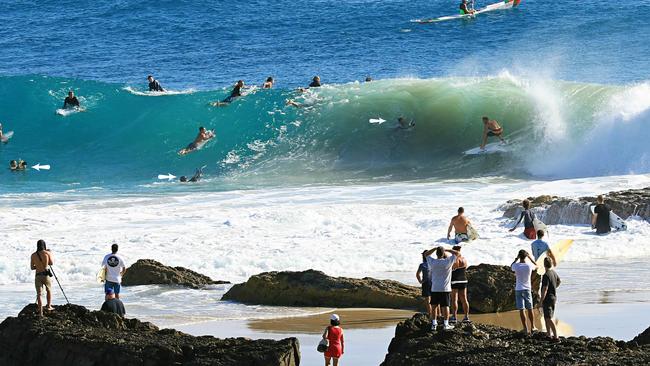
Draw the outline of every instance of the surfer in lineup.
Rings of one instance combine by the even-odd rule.
[[[542,240],[545,234],[543,230],[537,230],[537,239],[531,243],[531,252],[536,262],[542,254],[546,252],[548,256],[552,261],[553,266],[557,266],[557,262],[555,256],[553,252],[546,241]]]
[[[460,12],[462,15],[473,14],[475,13],[475,10],[468,7],[468,3],[467,0],[462,0],[459,9],[460,7]]]
[[[149,83],[148,85],[149,87],[149,91],[163,92],[165,91],[158,81],[154,79],[155,78],[151,75],[148,75],[147,79]]]
[[[63,109],[74,108],[79,108],[80,104],[76,96],[75,96],[73,91],[69,91],[67,96],[64,101],[63,108],[62,106]]]
[[[243,80],[238,80],[233,89],[230,95],[223,100],[219,102],[212,102],[211,104],[214,106],[223,106],[228,105],[234,101],[237,98],[242,96],[242,89],[246,88]]]
[[[214,131],[210,130],[211,131],[206,130],[203,126],[199,127],[199,132],[193,142],[189,144],[186,148],[182,149],[177,153],[180,155],[184,155],[189,153],[198,149],[206,142],[215,136]]]
[[[521,203],[524,209],[521,214],[517,222],[514,227],[508,231],[513,232],[518,226],[523,219],[524,222],[524,235],[529,239],[536,239],[536,231],[534,225],[535,215],[530,209],[530,202],[526,199]]]
[[[269,76],[263,84],[262,87],[264,89],[269,89],[273,88],[274,82],[274,81],[273,77]]]
[[[469,242],[468,227],[470,223],[469,219],[464,216],[464,207],[459,207],[457,211],[458,214],[452,218],[448,228],[447,236],[447,240],[450,240],[450,236],[452,228],[454,229],[455,233],[455,238],[454,240],[456,244],[463,242]]]
[[[497,136],[501,141],[504,145],[506,141],[502,137],[503,129],[496,120],[491,120],[485,115],[482,119],[484,126],[482,141],[480,148],[483,150],[487,142],[488,137]]]
[[[597,234],[605,234],[611,232],[610,219],[610,208],[604,204],[604,198],[601,194],[597,198],[597,203],[594,209],[592,219],[592,228],[595,228]]]

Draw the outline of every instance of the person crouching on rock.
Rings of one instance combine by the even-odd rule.
[[[531,334],[534,326],[533,303],[531,289],[531,273],[538,268],[537,267],[533,258],[527,251],[523,249],[519,251],[517,256],[511,265],[511,269],[516,273],[515,299],[516,307],[519,311],[524,333]],[[526,263],[526,259],[530,259],[530,263]]]
[[[125,308],[121,300],[115,297],[115,291],[111,288],[107,288],[105,295],[105,300],[101,307],[101,311],[113,313],[117,314],[121,317],[125,317]]]
[[[325,330],[323,334],[323,339],[327,339],[329,343],[327,349],[324,354],[325,362],[326,366],[330,366],[330,362],[333,358],[333,366],[338,366],[339,362],[339,358],[344,354],[344,342],[343,331],[340,325],[340,317],[336,314],[332,314],[330,318],[330,325]]]
[[[416,277],[418,281],[421,285],[421,293],[425,303],[425,308],[430,317],[433,319],[433,311],[430,302],[431,288],[431,284],[430,273],[426,257],[426,251],[422,251],[422,263],[420,264],[416,273]]]

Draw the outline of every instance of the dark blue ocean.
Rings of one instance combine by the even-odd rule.
[[[94,187],[148,189],[158,174],[191,175],[196,167],[206,165],[206,177],[215,182],[210,189],[269,185],[486,176],[557,178],[650,172],[649,153],[645,140],[650,94],[648,70],[650,23],[642,15],[650,10],[648,1],[522,1],[519,7],[486,13],[472,19],[426,24],[414,23],[410,20],[458,14],[458,1],[107,1],[2,1],[0,5],[0,118],[4,131],[16,132],[10,143],[0,147],[0,165],[19,158],[52,166],[51,171],[16,173],[0,168],[0,190],[15,192]],[[461,153],[480,143],[480,116],[487,114],[504,124],[513,146],[508,153],[469,159]],[[276,79],[274,91],[258,90],[224,108],[209,107],[208,102],[225,98],[236,79],[258,87],[268,75]],[[193,139],[200,124],[215,130],[218,137],[202,150],[182,158],[175,153]],[[86,112],[64,117],[53,114],[70,88],[79,95]],[[163,86],[179,94],[152,97],[146,94],[146,74],[153,74]],[[604,158],[594,163],[592,147],[608,143],[617,159]],[[305,95],[294,90],[307,84],[315,74],[328,86]],[[414,130],[396,132],[394,120],[401,115],[417,122]],[[526,159],[542,159],[548,163],[533,169]],[[296,99],[304,108],[285,107],[288,99]],[[385,124],[369,124],[371,118],[385,118]],[[494,1],[478,1],[477,9]],[[375,81],[362,83],[367,75]]]

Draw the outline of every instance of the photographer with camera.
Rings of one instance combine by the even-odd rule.
[[[51,253],[47,250],[45,241],[41,239],[37,243],[37,251],[31,255],[31,269],[36,271],[35,276],[35,284],[37,296],[37,300],[38,312],[40,316],[43,316],[42,298],[42,288],[45,287],[46,291],[47,306],[46,310],[50,311],[54,310],[51,304],[51,282],[50,277],[52,277],[52,273],[48,268],[48,266],[53,264],[53,258]]]

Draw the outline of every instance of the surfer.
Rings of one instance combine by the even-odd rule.
[[[371,82],[373,81],[372,77],[368,76],[365,78],[365,82]]]
[[[425,302],[425,306],[430,317],[433,319],[433,311],[430,303],[431,287],[431,283],[429,267],[427,261],[427,257],[425,256],[426,250],[422,254],[422,262],[419,266],[416,272],[416,277],[418,281],[421,285],[421,294]]]
[[[269,76],[263,84],[262,87],[264,89],[270,89],[272,88],[274,84],[274,80],[273,77]]]
[[[542,280],[541,296],[540,303],[542,306],[547,332],[547,336],[557,342],[559,340],[556,327],[553,321],[553,319],[556,301],[556,288],[560,286],[561,282],[560,278],[552,268],[551,258],[544,258],[544,266],[546,270]]]
[[[44,240],[41,239],[37,241],[37,251],[31,254],[31,259],[30,266],[31,270],[35,271],[35,284],[37,299],[38,312],[39,316],[43,316],[42,295],[42,290],[45,286],[46,294],[46,310],[51,311],[55,309],[51,305],[52,295],[50,278],[52,275],[48,267],[49,266],[53,265],[53,258],[50,252],[46,248],[46,244]]]
[[[467,299],[467,288],[468,282],[466,274],[466,270],[468,266],[468,261],[460,254],[461,246],[454,246],[453,249],[457,251],[458,255],[452,268],[451,283],[451,287],[452,291],[451,296],[451,307],[452,315],[450,319],[450,323],[456,323],[458,310],[458,301],[460,300],[465,315],[462,322],[467,323],[471,322],[469,318],[469,303]]]
[[[319,87],[321,87],[321,80],[319,76],[314,76],[311,83],[309,85],[310,88]]]
[[[530,202],[526,198],[522,203],[524,210],[522,211],[518,220],[514,227],[509,230],[511,233],[515,230],[523,219],[524,223],[524,235],[529,239],[536,239],[536,232],[533,221],[535,220],[535,215],[530,209]]]
[[[398,121],[398,125],[397,128],[402,129],[410,129],[414,127],[415,127],[415,123],[413,120],[409,121],[408,121],[403,117],[399,117],[397,123]]]
[[[474,14],[475,12],[475,10],[468,7],[467,0],[462,0],[460,6],[459,5],[461,15]]]
[[[458,214],[452,218],[448,228],[447,236],[447,240],[450,240],[450,236],[452,228],[454,229],[455,233],[455,238],[454,240],[456,244],[463,242],[469,242],[468,227],[470,223],[469,219],[464,216],[464,207],[459,207],[457,211]]]
[[[601,194],[597,198],[597,203],[594,209],[594,213],[592,217],[592,228],[595,228],[597,234],[605,234],[611,232],[610,219],[610,212],[611,210],[608,206],[604,204],[604,198]]]
[[[505,145],[505,141],[502,137],[503,129],[496,120],[491,120],[485,115],[482,119],[484,126],[482,142],[481,147],[480,145],[481,150],[485,149],[485,146],[487,142],[488,137],[495,136],[499,138]]]
[[[147,79],[149,83],[148,85],[149,87],[149,91],[164,92],[166,92],[165,91],[158,81],[154,79],[152,75],[148,75]]]
[[[64,103],[62,109],[75,108],[79,108],[80,104],[76,96],[75,96],[73,91],[69,91],[67,96],[64,101]]]
[[[202,178],[203,170],[203,169],[205,166],[198,169],[196,169],[194,176],[193,176],[188,180],[186,176],[182,176],[179,178],[180,182],[186,183],[187,182],[197,182]]]
[[[196,150],[203,144],[207,141],[215,136],[214,131],[207,131],[203,126],[199,127],[199,132],[193,142],[189,144],[186,148],[182,149],[177,153],[180,155],[184,155]]]
[[[27,165],[26,162],[21,159],[17,160],[19,161],[13,160],[11,160],[10,163],[10,170],[13,171],[22,171],[26,170]]]
[[[557,266],[557,261],[553,252],[550,248],[547,242],[542,240],[545,234],[543,230],[537,230],[537,239],[531,243],[531,252],[536,262],[542,254],[546,252],[549,258],[551,258],[553,266]]]
[[[228,105],[234,101],[234,99],[235,99],[242,96],[242,91],[245,87],[245,85],[243,80],[238,80],[233,89],[230,95],[223,100],[219,102],[212,102],[213,107],[214,106],[221,106]]]
[[[519,251],[517,256],[511,265],[511,269],[516,274],[515,299],[516,307],[520,314],[520,318],[525,331],[527,334],[531,334],[534,327],[533,303],[531,289],[531,272],[537,268],[534,262],[534,260],[527,251],[523,250]],[[530,263],[526,262],[526,259],[530,259]]]
[[[116,314],[123,318],[125,315],[125,308],[123,302],[118,298],[116,298],[114,290],[110,288],[105,291],[105,300],[100,309],[102,311]]]

